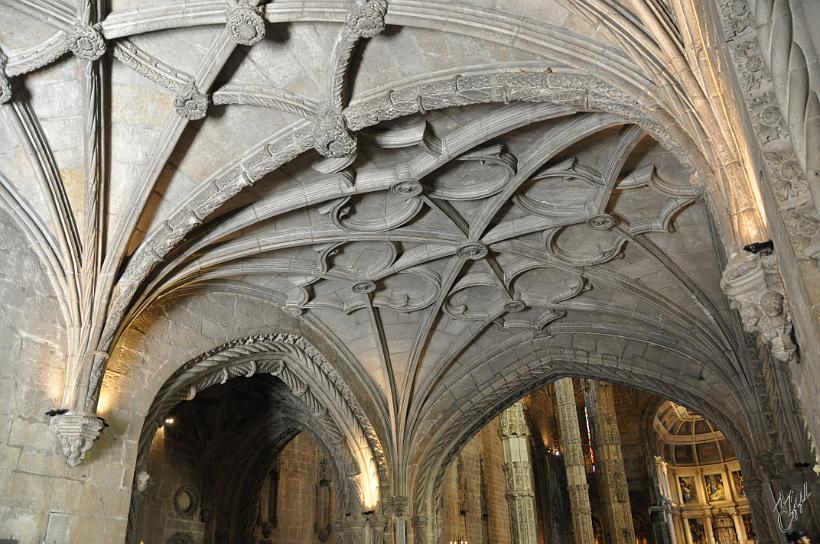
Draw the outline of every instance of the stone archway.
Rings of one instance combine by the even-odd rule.
[[[388,465],[378,437],[349,387],[318,350],[301,337],[290,334],[270,334],[243,338],[222,345],[182,365],[160,388],[145,418],[139,441],[129,519],[128,541],[135,541],[133,533],[140,514],[140,504],[150,476],[145,470],[149,450],[156,431],[162,426],[165,415],[179,402],[194,399],[196,394],[217,384],[223,384],[233,379],[265,375],[273,377],[291,394],[281,407],[283,412],[268,423],[281,428],[269,437],[276,442],[269,449],[278,450],[297,432],[307,432],[329,452],[336,472],[344,483],[338,496],[339,504],[347,513],[357,515],[363,511],[376,509],[380,502],[379,491],[389,487]],[[266,429],[253,428],[253,432],[265,433]]]
[[[429,446],[417,453],[418,464],[410,471],[418,479],[413,497],[416,516],[416,542],[427,543],[436,542],[437,530],[434,513],[441,498],[441,489],[444,472],[451,459],[483,426],[524,395],[546,384],[563,377],[597,379],[637,388],[696,409],[717,424],[735,449],[747,482],[748,495],[760,542],[778,542],[779,534],[770,515],[774,502],[768,486],[788,485],[791,479],[783,479],[782,473],[773,471],[763,460],[779,447],[762,436],[755,414],[748,414],[742,419],[735,417],[740,411],[738,399],[730,388],[711,398],[696,389],[697,376],[690,378],[664,376],[658,366],[659,361],[646,366],[638,359],[630,360],[628,365],[617,355],[569,348],[559,335],[534,340],[535,348],[515,366],[505,363],[503,351],[495,355],[503,361],[493,380],[482,384],[482,396],[473,399],[448,395],[443,410],[451,416],[418,442]],[[481,373],[480,365],[464,374]],[[516,355],[507,351],[507,357]],[[486,364],[494,358],[488,356]]]

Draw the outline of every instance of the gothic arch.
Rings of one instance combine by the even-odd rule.
[[[574,377],[603,380],[636,388],[690,407],[715,422],[734,447],[745,473],[759,479],[771,476],[760,460],[759,455],[776,447],[763,437],[758,415],[744,411],[742,402],[730,388],[714,389],[709,395],[695,385],[700,379],[687,373],[676,353],[670,351],[664,352],[680,370],[674,378],[657,369],[661,361],[632,357],[627,360],[618,355],[573,348],[572,340],[556,335],[534,340],[535,348],[529,353],[520,357],[511,349],[496,355],[500,363],[494,367],[492,378],[476,385],[482,392],[482,396],[470,398],[451,393],[444,394],[440,413],[449,414],[444,420],[438,420],[435,415],[428,415],[430,422],[425,428],[434,430],[416,438],[417,449],[413,457],[417,461],[409,470],[417,485],[411,492],[418,521],[417,536],[424,542],[436,542],[433,514],[440,502],[444,473],[451,460],[480,429],[517,400],[538,388],[563,377]],[[756,508],[755,518],[760,531],[768,530],[773,540],[777,534],[766,512],[762,492]],[[461,378],[475,380],[467,375],[481,372],[478,364]],[[482,362],[489,366],[492,357]],[[746,414],[741,421],[736,414]],[[707,381],[715,378],[707,373]]]
[[[337,473],[348,483],[345,488],[350,494],[347,506],[356,513],[376,506],[380,489],[389,485],[388,467],[381,444],[371,424],[349,387],[322,354],[303,338],[292,334],[270,334],[242,338],[222,345],[182,365],[160,388],[145,418],[139,440],[131,512],[138,511],[139,488],[145,484],[142,476],[153,437],[169,410],[181,401],[193,399],[199,391],[235,378],[269,375],[279,379],[299,402],[287,410],[291,427],[306,430],[313,424],[311,433],[332,456]]]

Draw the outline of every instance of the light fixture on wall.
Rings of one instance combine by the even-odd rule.
[[[771,240],[760,242],[756,242],[745,245],[743,248],[746,251],[754,254],[761,253],[764,255],[768,255],[771,254],[774,248]]]
[[[164,425],[166,426],[170,426],[174,425],[175,421],[176,421],[174,417],[172,416],[168,416],[164,418]]]

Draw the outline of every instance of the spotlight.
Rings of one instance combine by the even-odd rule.
[[[765,255],[771,254],[773,250],[773,243],[771,240],[767,240],[767,241],[751,243],[743,247],[744,250],[754,254],[761,253]]]
[[[174,425],[175,421],[175,418],[172,416],[168,416],[164,418],[164,423],[166,426],[170,426]]]

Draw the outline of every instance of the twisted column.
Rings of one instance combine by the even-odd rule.
[[[611,384],[589,380],[587,392],[587,408],[594,427],[595,449],[601,470],[601,482],[610,533],[614,544],[632,544],[635,540],[635,535],[620,439]]]
[[[558,413],[560,436],[567,479],[567,487],[569,492],[574,539],[576,544],[586,544],[594,542],[594,536],[583,452],[580,432],[577,415],[574,390],[571,378],[564,378],[555,382],[555,390]]]
[[[816,152],[820,147],[820,104],[817,93],[818,81],[812,80],[806,56],[801,44],[811,44],[811,37],[807,35],[805,25],[795,19],[790,0],[747,0],[754,13],[761,54],[772,75],[777,102],[787,122],[791,139],[798,161],[806,174],[815,208],[820,213],[820,154]]]
[[[524,417],[523,406],[522,402],[517,402],[501,414],[499,434],[501,438],[507,487],[507,497],[509,508],[513,544],[535,544],[536,540],[535,527],[534,495],[532,483],[532,469],[530,460],[528,439],[529,431]]]

